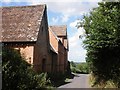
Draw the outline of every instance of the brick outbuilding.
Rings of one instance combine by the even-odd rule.
[[[49,35],[48,28],[47,15],[46,6],[44,5],[37,5],[35,6],[28,6],[10,7],[3,7],[2,10],[2,27],[1,32],[2,30],[2,37],[1,35],[2,40],[0,40],[4,43],[4,47],[5,46],[16,49],[20,52],[23,57],[25,57],[26,61],[31,64],[32,64],[35,71],[50,72],[52,71],[52,65],[51,67],[52,60],[51,53],[50,53],[52,49],[49,47],[51,47],[49,43]]]
[[[37,72],[53,72],[51,73],[60,72],[65,72],[67,65],[68,46],[67,31],[67,27],[65,26],[51,26],[48,28],[47,14],[47,10],[46,5],[36,5],[34,6],[26,6],[8,7],[3,7],[2,10],[2,30],[1,28],[2,35],[0,36],[0,40],[4,45],[6,47],[12,48],[18,50],[22,56],[23,57],[24,57],[26,61],[32,65],[34,70]],[[60,34],[60,35],[58,34],[59,32]]]
[[[49,33],[51,36],[52,38],[54,35],[54,39],[56,36],[56,38],[54,41],[51,37],[50,40],[51,38],[51,42],[53,46],[57,52],[57,57],[58,55],[57,60],[57,68],[58,66],[57,71],[59,72],[63,72],[64,73],[67,69],[68,57],[67,59],[68,55],[68,49],[69,51],[68,47],[69,49],[68,44],[67,30],[67,26],[65,25],[58,25],[60,26],[56,25],[54,26],[49,26],[49,32],[52,32],[50,33]],[[50,34],[52,33],[52,35]],[[56,43],[57,42],[59,43]]]

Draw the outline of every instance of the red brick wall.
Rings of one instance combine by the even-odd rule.
[[[20,51],[21,56],[25,58],[25,59],[28,63],[33,64],[34,50],[34,44],[30,44],[26,43],[27,44],[19,43],[21,44],[13,43],[9,43],[8,42],[7,47],[12,48],[18,50],[19,53]]]
[[[51,51],[52,61],[52,73],[57,73],[57,66],[58,54]]]
[[[66,72],[68,60],[68,50],[64,48],[64,69]]]
[[[52,57],[50,51],[49,36],[48,27],[47,20],[47,16],[46,11],[45,11],[43,16],[39,30],[38,40],[37,41],[35,47],[34,54],[35,52],[34,63],[33,61],[34,65],[34,69],[38,72],[51,72],[51,67],[52,59],[51,61]]]
[[[58,70],[59,72],[63,72],[64,74],[64,47],[62,43],[60,42],[62,41],[59,41],[58,50],[58,65],[59,69]]]

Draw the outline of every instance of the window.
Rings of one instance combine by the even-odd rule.
[[[29,57],[29,62],[31,65],[31,57]]]

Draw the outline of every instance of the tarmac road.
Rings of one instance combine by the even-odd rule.
[[[60,88],[90,88],[89,84],[87,83],[89,83],[88,80],[89,74],[76,74],[74,78],[72,79],[70,83],[63,85],[59,87],[58,86],[58,90]]]

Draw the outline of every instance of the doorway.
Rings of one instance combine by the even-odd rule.
[[[46,72],[46,59],[43,59],[42,62],[42,71],[45,72]]]

